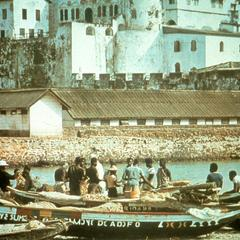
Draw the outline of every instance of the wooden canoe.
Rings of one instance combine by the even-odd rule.
[[[40,220],[63,219],[71,223],[72,223],[66,234],[70,236],[87,237],[100,237],[104,239],[110,236],[118,236],[119,239],[127,238],[131,238],[135,239],[139,237],[142,238],[152,237],[195,236],[210,233],[232,222],[240,216],[240,210],[229,211],[218,209],[207,209],[207,211],[200,209],[189,209],[186,211],[169,211],[147,212],[124,212],[121,203],[105,203],[113,205],[94,207],[96,208],[83,208],[69,207],[49,209],[49,208],[26,207],[22,206],[14,206],[5,204],[0,206],[0,222],[26,222],[33,218]]]
[[[69,224],[65,224],[63,221],[59,220],[50,221],[45,223],[35,220],[31,221],[27,222],[29,223],[18,223],[0,224],[0,239],[3,240],[40,240],[49,239],[57,235],[62,233],[68,229]]]

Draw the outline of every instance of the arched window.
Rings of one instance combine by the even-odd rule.
[[[118,14],[118,5],[115,5],[114,8],[114,16],[117,16]]]
[[[180,63],[176,63],[175,66],[175,70],[176,74],[177,72],[181,72],[181,70]]]
[[[134,19],[138,18],[137,17],[137,13],[136,9],[132,9],[131,12],[131,17]]]
[[[105,17],[106,17],[106,6],[102,6],[102,16]]]
[[[102,13],[102,9],[101,6],[98,6],[97,10],[98,14],[98,17],[101,17]]]
[[[174,52],[180,52],[181,48],[180,43],[180,41],[175,41],[174,44]]]
[[[219,45],[219,51],[222,52],[224,51],[224,44],[222,40]]]
[[[86,28],[86,35],[95,35],[95,29],[93,27],[89,26]]]
[[[60,11],[60,21],[63,21],[64,19],[64,10],[62,8]]]
[[[167,23],[167,25],[176,25],[176,22],[173,20],[169,20]]]
[[[191,51],[196,51],[197,49],[197,45],[196,40],[192,40],[191,43]]]
[[[79,8],[76,8],[76,19],[79,19],[80,17],[80,12]]]
[[[123,24],[119,24],[118,26],[118,30],[121,31],[125,30],[125,25]]]
[[[71,9],[71,19],[74,20],[75,18],[75,9]]]
[[[68,18],[68,9],[65,9],[64,14],[65,12],[64,16],[65,14],[65,19],[67,22]]]
[[[94,22],[93,21],[93,12],[91,8],[87,8],[85,11],[85,22],[90,23]]]
[[[109,10],[109,15],[112,16],[113,16],[113,5],[110,5]]]
[[[105,34],[107,36],[113,36],[113,32],[112,27],[111,29],[110,27],[106,29]]]

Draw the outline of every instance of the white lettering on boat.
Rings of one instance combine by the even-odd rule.
[[[0,220],[3,220],[15,222],[27,222],[27,220],[28,220],[26,215],[9,214],[7,213],[0,213]]]

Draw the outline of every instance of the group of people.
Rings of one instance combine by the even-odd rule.
[[[95,156],[91,156],[90,167],[86,167],[86,160],[82,157],[76,157],[73,164],[69,166],[68,163],[64,163],[61,167],[57,168],[54,175],[55,179],[55,183],[54,187],[55,191],[67,193],[71,195],[82,195],[86,193],[103,193],[107,190],[109,197],[118,197],[118,187],[122,186],[123,192],[132,193],[139,197],[141,190],[146,191],[167,186],[172,181],[171,172],[166,166],[166,162],[163,158],[159,160],[159,166],[157,172],[153,166],[153,161],[150,157],[145,159],[146,170],[145,172],[140,168],[138,159],[127,158],[127,164],[123,172],[121,179],[117,178],[118,169],[114,161],[110,159],[110,166],[105,172],[103,166]],[[22,171],[18,168],[14,170],[14,174],[9,174],[6,170],[7,164],[5,160],[0,160],[0,189],[3,193],[8,191],[7,186],[10,186],[10,180],[16,180],[16,188],[18,189],[27,191],[32,190],[37,190],[37,186],[31,176],[30,172],[31,168],[25,165]],[[214,182],[218,188],[222,188],[223,184],[223,178],[222,174],[218,172],[218,165],[215,163],[210,163],[210,173],[208,174],[206,182]],[[240,192],[240,177],[234,169],[229,172],[229,178],[233,183],[233,188],[230,192]],[[155,182],[155,176],[157,180],[157,185],[154,186]]]
[[[218,188],[222,188],[223,184],[223,178],[222,174],[218,172],[218,167],[217,163],[211,163],[210,166],[210,172],[207,177],[207,182],[214,182]],[[235,170],[231,170],[230,172],[229,170],[229,178],[233,183],[233,188],[231,191],[225,192],[228,193],[239,192],[240,190],[240,177]]]
[[[15,169],[13,174],[9,174],[6,170],[6,168],[8,165],[6,161],[4,160],[0,160],[0,191],[3,193],[7,193],[8,191],[7,186],[11,186],[10,181],[11,180],[16,180],[16,188],[20,190],[26,190],[24,191],[35,190],[37,188],[33,179],[32,178],[30,173],[31,169],[28,165],[24,166],[22,170],[18,168]]]
[[[96,157],[92,157],[90,165],[87,169],[85,159],[80,157],[76,157],[73,165],[69,166],[66,164],[55,170],[55,191],[66,192],[67,190],[66,182],[69,182],[69,193],[72,195],[80,195],[86,193],[104,193],[107,189],[109,197],[117,197],[118,193],[117,188],[121,186],[123,187],[123,192],[133,192],[137,195],[139,195],[141,190],[150,190],[154,188],[154,177],[157,176],[157,187],[166,186],[171,179],[171,174],[169,170],[166,166],[166,162],[162,158],[159,162],[159,168],[156,173],[153,165],[153,161],[150,157],[145,159],[146,169],[147,169],[146,173],[140,168],[138,159],[127,158],[127,165],[123,172],[122,178],[118,181],[117,174],[118,169],[114,161],[110,159],[110,167],[105,172],[103,166]]]

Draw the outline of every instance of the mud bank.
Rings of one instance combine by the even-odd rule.
[[[66,161],[72,161],[76,156],[80,155],[88,159],[93,152],[99,157],[100,160],[107,161],[114,158],[117,162],[123,162],[128,157],[143,159],[148,156],[157,159],[161,157],[165,157],[170,161],[180,161],[193,160],[199,161],[228,160],[232,158],[240,158],[240,127],[206,127],[199,127],[193,128],[185,127],[181,128],[169,127],[151,127],[147,128],[135,127],[122,127],[117,128],[107,127],[84,127],[77,129],[65,129],[64,137],[58,138],[33,138],[0,137],[0,158],[6,159],[11,166],[28,164],[35,166],[57,165],[61,162]],[[93,149],[97,149],[95,153]]]

